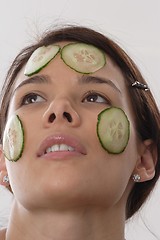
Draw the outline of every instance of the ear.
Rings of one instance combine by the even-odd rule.
[[[9,183],[4,181],[4,177],[7,177],[8,175],[5,162],[5,158],[3,152],[2,145],[0,145],[0,185],[2,185],[8,187],[9,185]]]
[[[142,144],[142,146],[141,155],[137,161],[136,166],[134,170],[133,174],[137,174],[139,175],[141,179],[140,182],[144,182],[152,179],[155,175],[155,168],[157,161],[157,148],[153,141],[150,139],[146,139]]]

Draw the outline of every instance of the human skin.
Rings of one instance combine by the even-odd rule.
[[[133,173],[141,173],[141,181],[145,181],[151,179],[154,175],[154,165],[151,152],[147,149],[151,141],[141,142],[136,133],[134,114],[125,84],[124,78],[119,68],[107,56],[107,63],[102,69],[92,74],[84,76],[76,72],[65,65],[58,54],[48,65],[37,74],[35,74],[38,78],[33,81],[20,87],[17,87],[29,77],[24,77],[24,69],[22,69],[17,77],[13,95],[11,101],[8,114],[8,119],[12,114],[17,114],[23,123],[25,135],[25,147],[21,158],[16,162],[9,162],[6,158],[6,170],[9,176],[11,187],[15,197],[12,210],[11,217],[6,236],[7,240],[31,239],[77,240],[81,239],[86,240],[112,240],[124,240],[125,208],[128,195],[134,183],[131,177]],[[112,106],[120,107],[124,110],[130,122],[130,138],[125,151],[120,154],[109,154],[102,147],[98,139],[96,131],[97,117],[102,110]],[[39,150],[42,143],[48,137],[53,138],[64,138],[66,144],[71,145],[72,142],[76,142],[77,149],[72,152],[65,151],[47,154],[39,154]],[[19,105],[25,94],[34,93],[38,94],[37,101],[26,105]],[[89,79],[89,76],[106,79],[106,83],[98,83],[94,81],[82,83],[82,79]],[[86,97],[91,95],[95,97],[95,92],[99,97],[94,101]],[[40,76],[48,81],[38,82]],[[52,122],[50,116],[57,116]],[[114,83],[114,88],[111,83],[108,83],[108,79]],[[3,152],[0,157],[4,161]],[[72,118],[69,122],[68,114]],[[149,164],[145,164],[149,158]]]

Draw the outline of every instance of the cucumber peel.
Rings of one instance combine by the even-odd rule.
[[[65,64],[71,68],[72,69],[80,73],[85,74],[89,74],[97,71],[103,67],[106,63],[106,56],[104,52],[96,47],[90,44],[75,42],[77,43],[70,43],[66,45],[61,49],[61,47],[57,45],[52,44],[47,46],[42,46],[38,48],[33,52],[28,61],[25,68],[24,74],[27,76],[32,76],[32,75],[37,73],[42,69],[60,52],[61,58]]]
[[[18,115],[13,115],[8,121],[5,128],[3,138],[3,151],[6,158],[10,161],[17,161],[22,155],[22,154],[24,147],[24,132],[23,128],[22,123]]]
[[[105,53],[101,50],[94,46],[89,44],[82,43],[76,42],[78,43],[72,43],[68,44],[62,48],[61,53],[61,57],[65,64],[69,66],[71,68],[80,73],[87,74],[89,74],[97,71],[102,68],[105,64],[106,62],[106,58]]]
[[[125,113],[122,109],[114,107],[111,107],[106,109],[99,113],[98,117],[97,128],[97,135],[102,146],[109,153],[113,154],[117,154],[122,153],[125,149],[128,143],[130,135],[130,123]]]
[[[24,73],[27,76],[31,76],[36,73],[37,73],[43,68],[57,55],[60,50],[60,47],[57,45],[49,45],[47,46],[42,46],[38,48],[33,52],[26,65]]]

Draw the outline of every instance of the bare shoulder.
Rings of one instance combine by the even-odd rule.
[[[5,240],[6,228],[2,229],[0,229],[0,240]]]

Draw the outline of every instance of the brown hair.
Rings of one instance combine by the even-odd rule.
[[[1,135],[1,143],[2,141],[2,136],[7,117],[7,113],[14,84],[16,76],[30,57],[34,50],[41,46],[45,45],[46,46],[57,42],[66,41],[71,41],[82,42],[92,44],[106,52],[115,63],[121,70],[122,74],[124,75],[130,96],[131,101],[135,115],[137,131],[138,134],[142,140],[149,139],[153,140],[157,147],[158,157],[155,169],[156,173],[153,179],[149,181],[135,184],[128,198],[126,209],[126,219],[130,218],[142,205],[145,201],[152,190],[154,186],[158,179],[160,172],[160,115],[154,99],[150,91],[146,91],[131,87],[131,84],[137,81],[146,84],[146,83],[140,72],[135,64],[127,54],[113,41],[102,34],[95,31],[86,27],[72,26],[65,27],[46,32],[42,37],[37,43],[22,50],[19,54],[15,59],[10,68],[6,77],[6,80],[3,87],[1,97],[0,125]]]

